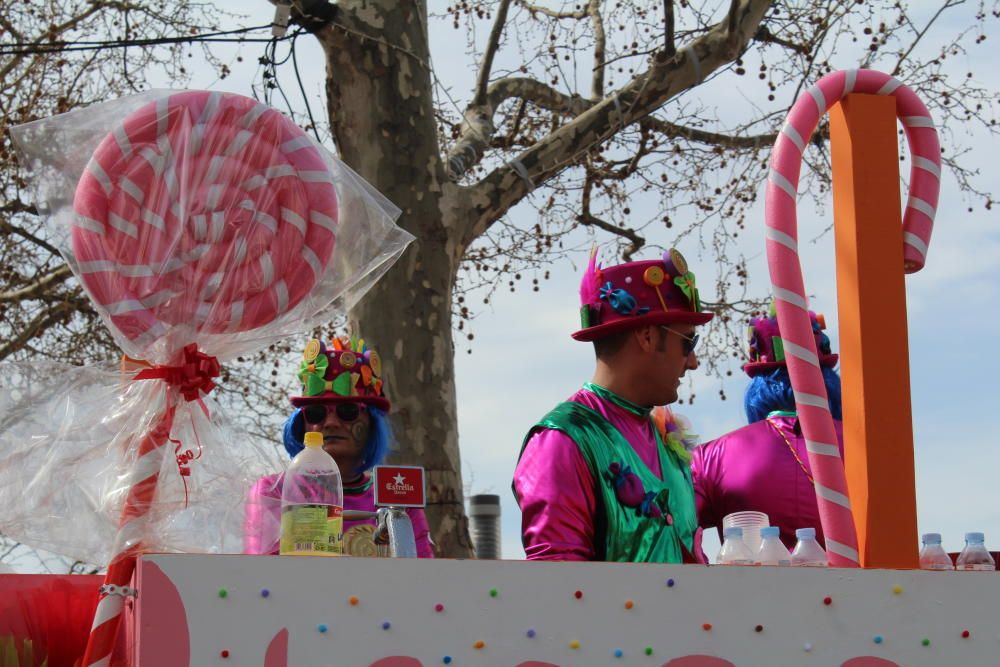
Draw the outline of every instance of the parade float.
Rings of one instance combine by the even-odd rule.
[[[230,438],[226,419],[211,396],[221,362],[300,332],[354,302],[408,241],[392,224],[392,208],[277,113],[238,96],[192,92],[114,103],[98,123],[97,113],[20,128],[17,138],[40,182],[39,200],[64,240],[67,260],[130,360],[124,371],[65,369],[56,363],[16,367],[5,381],[12,389],[0,434],[0,499],[13,508],[0,530],[27,543],[109,564],[106,578],[0,575],[0,646],[14,664],[182,666],[215,665],[413,667],[441,664],[533,667],[611,664],[704,667],[807,664],[867,667],[993,664],[998,636],[993,620],[1000,611],[1000,579],[988,572],[937,572],[917,570],[916,508],[908,372],[904,274],[921,269],[927,254],[941,175],[938,139],[927,109],[905,85],[878,71],[854,70],[827,74],[795,103],[772,151],[766,198],[767,253],[783,346],[808,448],[830,568],[715,567],[693,565],[239,556],[238,516],[251,455]],[[819,368],[797,250],[796,192],[803,151],[826,112],[830,119],[844,408],[844,460],[840,456]],[[912,164],[905,215],[901,211],[896,120],[906,132]],[[46,156],[44,146],[73,145],[81,155]]]

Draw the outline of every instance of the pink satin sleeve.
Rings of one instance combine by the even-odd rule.
[[[532,436],[526,446],[514,473],[514,486],[522,513],[522,540],[527,560],[586,561],[596,559],[595,530],[592,518],[596,513],[595,484],[588,467],[574,442],[561,431],[544,429]]]
[[[272,474],[261,478],[252,486],[247,495],[244,519],[244,554],[277,554],[280,536],[281,492],[280,474]]]
[[[434,558],[433,549],[430,540],[430,531],[428,522],[424,510],[420,508],[412,508],[407,510],[413,529],[418,557],[423,558]]]

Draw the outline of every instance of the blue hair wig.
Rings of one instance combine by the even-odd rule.
[[[744,406],[749,424],[764,420],[772,411],[796,411],[794,396],[787,368],[782,367],[771,372],[758,375],[752,378],[744,397]],[[822,370],[832,416],[838,420],[842,420],[841,387],[839,375],[833,368],[824,366]]]
[[[383,462],[388,453],[391,437],[391,430],[386,413],[382,410],[372,406],[365,406],[370,418],[371,426],[368,439],[363,454],[363,459],[357,472],[364,472]],[[297,408],[286,421],[283,430],[283,444],[290,457],[297,455],[304,447],[305,424],[301,409]]]

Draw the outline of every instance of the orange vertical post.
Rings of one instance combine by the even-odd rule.
[[[918,568],[916,501],[900,195],[899,160],[895,100],[888,96],[852,94],[830,110],[831,140],[846,477],[858,536],[861,567],[876,568]]]

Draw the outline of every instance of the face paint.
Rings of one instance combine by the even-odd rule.
[[[363,446],[367,443],[369,431],[369,426],[361,420],[358,420],[351,424],[350,429],[352,436],[358,444]]]

